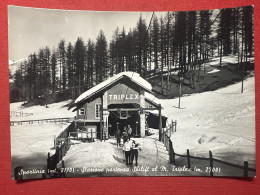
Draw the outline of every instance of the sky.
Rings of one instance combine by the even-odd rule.
[[[59,41],[64,38],[67,43],[70,41],[73,45],[75,43],[78,37],[82,37],[85,43],[90,39],[95,40],[101,28],[104,31],[107,41],[111,40],[113,33],[118,25],[121,30],[124,26],[127,33],[130,28],[134,28],[141,14],[146,21],[148,25],[152,15],[152,12],[109,12],[87,11],[54,10],[48,9],[30,8],[15,6],[8,6],[8,31],[9,53],[9,60],[15,61],[26,57],[32,53],[37,52],[42,47],[48,46],[51,50],[58,45]],[[165,12],[154,12],[159,17],[165,14]]]

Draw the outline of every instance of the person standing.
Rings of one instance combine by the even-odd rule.
[[[117,147],[120,146],[121,133],[119,129],[118,129],[115,134],[115,135],[117,142]]]
[[[131,160],[133,164],[135,158],[135,166],[138,166],[138,150],[141,150],[141,148],[140,148],[138,143],[134,142],[136,141],[134,139],[132,142],[132,159]]]
[[[128,125],[127,131],[129,139],[130,138],[132,133],[132,129],[130,125]]]
[[[128,135],[127,131],[124,130],[123,133],[123,145],[125,143],[128,137]]]
[[[124,142],[123,150],[125,153],[125,158],[127,167],[129,165],[130,165],[131,158],[130,160],[131,155],[132,143],[132,141],[131,143],[129,138],[128,137],[125,143]]]

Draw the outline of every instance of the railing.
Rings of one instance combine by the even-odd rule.
[[[54,140],[54,146],[56,149],[56,151],[54,155],[50,156],[50,153],[48,153],[47,164],[47,173],[49,173],[49,176],[52,177],[65,177],[65,173],[60,171],[61,170],[57,169],[57,165],[63,158],[66,154],[68,150],[69,150],[71,146],[69,137],[72,132],[74,131],[75,127],[75,122],[72,122],[69,126],[56,137],[55,135]],[[65,164],[63,160],[62,163],[62,168],[65,168]],[[55,170],[54,174],[53,171],[53,170]]]
[[[56,150],[54,155],[50,156],[50,152],[48,153],[47,162],[47,169],[45,173],[46,174],[42,174],[42,178],[51,177],[65,177],[65,172],[57,168],[57,165],[62,159],[66,154],[68,150],[69,150],[71,146],[70,142],[69,135],[74,129],[75,125],[75,122],[72,122],[68,127],[57,136],[57,139],[55,136],[54,142],[54,146]],[[23,175],[17,173],[19,173],[23,167],[21,166],[19,166],[14,169],[14,176],[16,180],[18,180],[23,179]],[[65,165],[64,161],[63,160],[62,163],[62,167],[64,171]],[[51,120],[49,119],[43,119],[46,120]]]
[[[50,123],[53,122],[53,123],[66,122],[71,122],[75,119],[73,118],[51,118],[49,119],[40,119],[30,120],[14,121],[10,121],[10,126],[14,126],[16,124],[20,125],[28,123],[27,124],[43,123],[44,122]]]
[[[33,113],[25,113],[22,111],[16,112],[18,111],[10,111],[10,117],[15,117],[13,116],[18,117],[25,117],[23,116],[27,117],[28,116],[33,115]]]
[[[56,149],[57,145],[58,145],[67,138],[70,137],[70,133],[74,131],[75,127],[75,122],[72,122],[67,128],[60,133],[57,137],[55,135],[54,138],[54,146]]]
[[[51,177],[65,177],[65,172],[63,172],[59,169],[57,169],[57,165],[62,159],[66,154],[68,150],[69,150],[71,145],[69,139],[67,138],[65,138],[64,141],[63,141],[56,147],[56,151],[54,155],[50,156],[50,153],[48,153],[47,164],[47,174]],[[65,168],[65,164],[63,160],[62,163],[62,168]]]
[[[248,173],[249,171],[254,172],[256,172],[256,170],[257,169],[248,167],[248,162],[246,161],[244,161],[244,165],[243,166],[235,164],[233,164],[229,162],[227,162],[214,158],[212,153],[209,149],[209,156],[208,158],[204,157],[199,157],[191,156],[190,153],[189,149],[187,149],[186,155],[182,154],[175,153],[172,142],[170,138],[173,133],[176,132],[176,127],[177,123],[176,122],[172,122],[168,128],[163,132],[162,137],[162,141],[168,152],[169,156],[169,162],[174,165],[176,165],[176,156],[186,158],[187,160],[187,168],[190,169],[191,167],[191,159],[204,160],[208,160],[209,162],[209,172],[210,176],[213,176],[214,166],[213,167],[214,163],[215,162],[219,163],[243,170],[243,175],[244,177],[248,177]]]
[[[79,130],[76,132],[70,132],[69,134],[69,138],[79,139],[83,140],[81,139],[85,140],[83,139],[87,140],[90,139],[88,140],[94,141],[94,138],[96,138],[96,132],[97,131],[93,132],[92,128],[89,132],[88,129],[86,131],[79,131]]]

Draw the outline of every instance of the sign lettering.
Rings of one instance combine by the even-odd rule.
[[[127,94],[125,95],[126,94],[111,95],[112,94],[108,95],[110,101],[111,100],[125,100],[123,99],[128,100],[137,100],[139,99],[139,95],[137,94]]]

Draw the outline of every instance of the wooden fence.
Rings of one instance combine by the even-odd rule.
[[[50,156],[50,152],[48,153],[47,162],[47,169],[45,173],[46,174],[42,174],[42,178],[53,177],[55,178],[60,177],[65,177],[65,170],[64,172],[65,165],[64,161],[62,161],[62,165],[63,171],[57,168],[57,165],[62,159],[66,154],[68,150],[69,150],[71,146],[69,136],[70,133],[74,131],[75,127],[75,122],[72,122],[68,127],[57,136],[57,139],[55,136],[54,142],[55,148],[56,150],[54,155]],[[19,173],[23,167],[21,166],[19,166],[14,169],[14,176],[16,180],[19,180],[24,179],[23,175],[19,174]],[[48,120],[50,119],[46,119],[44,120]]]
[[[53,123],[67,122],[71,122],[75,119],[73,118],[51,118],[49,119],[39,119],[31,120],[15,121],[10,121],[10,126],[14,126],[16,124],[20,125],[27,124],[44,123],[42,122]]]
[[[54,155],[50,156],[50,152],[48,153],[47,164],[47,170],[41,176],[41,178],[56,178],[65,177],[65,173],[64,168],[65,170],[65,164],[63,160],[62,159],[66,154],[70,147],[69,139],[67,137],[60,145],[56,147],[56,151]],[[19,173],[23,168],[23,166],[19,166],[14,168],[14,178],[15,180],[19,180],[26,179],[23,174],[19,174]],[[57,164],[62,160],[62,170],[57,168]],[[40,177],[35,177],[38,178]]]
[[[32,115],[34,114],[32,113],[25,113],[22,111],[16,112],[18,111],[10,111],[10,117],[24,117],[25,116],[26,117]]]
[[[249,171],[254,172],[256,172],[256,169],[248,167],[248,162],[246,161],[244,161],[243,167],[242,165],[238,165],[227,162],[214,158],[213,159],[213,155],[211,151],[209,151],[209,156],[208,158],[204,157],[199,157],[191,156],[188,148],[186,154],[179,154],[175,152],[173,146],[172,142],[170,138],[173,133],[176,132],[176,127],[177,123],[175,122],[171,122],[170,126],[167,128],[165,130],[162,135],[162,141],[168,152],[169,156],[169,162],[174,165],[176,165],[176,157],[182,157],[187,159],[187,168],[190,169],[191,167],[191,159],[204,160],[208,161],[209,172],[210,176],[213,176],[214,166],[214,162],[215,162],[229,166],[243,170],[243,175],[244,177],[248,177],[248,173]]]
[[[69,142],[70,142],[68,138],[67,138],[63,141],[62,141],[60,145],[56,147],[56,151],[54,155],[50,156],[50,153],[48,153],[47,164],[47,171],[46,171],[50,178],[51,177],[56,177],[54,178],[61,177],[65,177],[65,172],[61,172],[61,170],[57,168],[57,165],[62,159],[66,154],[68,150],[69,150],[71,145]],[[62,168],[65,168],[65,164],[63,160],[62,163]]]
[[[71,122],[71,124],[57,136],[54,136],[54,148],[58,147],[56,146],[58,145],[65,140],[65,139],[70,137],[70,133],[75,131],[75,122]]]
[[[57,165],[63,158],[66,154],[68,150],[69,150],[71,146],[69,136],[70,133],[74,131],[75,127],[75,122],[72,122],[69,126],[56,137],[54,139],[54,145],[56,149],[56,151],[54,155],[50,156],[50,153],[48,153],[47,164],[47,172],[52,173],[52,170],[56,170],[54,174],[50,174],[52,178],[53,177],[65,177],[65,173],[63,172],[64,173],[59,172],[59,169],[57,169]],[[62,163],[62,168],[65,168],[65,165],[63,160]]]
[[[92,128],[90,132],[86,131],[82,131],[72,132],[69,133],[69,137],[75,139],[85,140],[89,140],[93,142],[95,140],[93,139],[97,137],[93,135],[97,134],[95,133],[97,132],[93,132]]]

